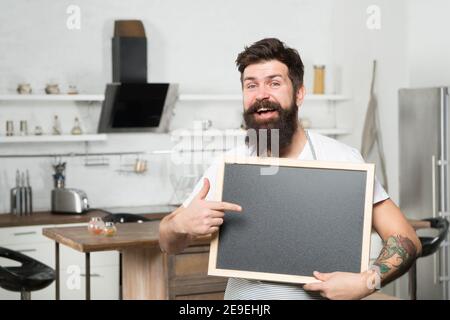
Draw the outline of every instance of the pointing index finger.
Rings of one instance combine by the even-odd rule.
[[[208,201],[207,204],[208,208],[211,209],[216,210],[220,210],[225,211],[223,210],[240,212],[242,211],[242,207],[236,204],[227,202],[213,201]]]

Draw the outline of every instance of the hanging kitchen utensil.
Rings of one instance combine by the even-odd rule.
[[[109,166],[109,159],[103,156],[89,156],[87,155],[84,159],[84,166],[89,167],[94,166],[98,167],[99,166]]]

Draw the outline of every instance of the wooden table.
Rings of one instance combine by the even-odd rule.
[[[164,256],[160,252],[158,240],[158,231],[159,221],[155,221],[145,223],[130,223],[117,225],[117,234],[112,237],[106,237],[102,235],[94,235],[89,233],[86,227],[77,227],[43,228],[43,235],[55,241],[56,300],[60,298],[60,272],[59,245],[62,244],[81,252],[85,253],[86,275],[86,299],[90,300],[90,252],[102,251],[117,250],[122,252],[122,281],[123,288],[122,295],[124,299],[144,298],[148,292],[162,292],[159,285],[160,279],[151,276],[155,266],[164,265],[159,259],[163,259]]]
[[[122,299],[168,299],[167,286],[163,275],[167,275],[166,264],[167,255],[162,252],[159,246],[159,220],[149,222],[117,224],[117,235],[110,237],[90,234],[86,227],[43,228],[43,235],[55,241],[56,300],[60,298],[60,283],[59,276],[60,272],[59,251],[59,245],[62,244],[81,252],[85,253],[86,262],[86,299],[90,299],[90,252],[117,250],[122,253]],[[209,237],[197,239],[194,244],[209,243]]]

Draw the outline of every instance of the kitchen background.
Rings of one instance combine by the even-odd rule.
[[[51,130],[54,115],[58,115],[64,133],[69,135],[76,116],[80,119],[84,133],[95,134],[102,101],[67,101],[11,100],[4,97],[15,92],[18,83],[30,83],[34,93],[44,94],[45,84],[56,82],[65,93],[70,85],[76,85],[81,94],[103,94],[106,84],[112,81],[111,44],[115,19],[138,19],[144,22],[148,49],[148,82],[167,82],[180,84],[180,95],[195,94],[194,98],[180,99],[175,108],[175,115],[171,122],[171,132],[181,128],[192,129],[194,120],[211,120],[213,129],[236,129],[240,127],[242,107],[238,99],[220,99],[221,94],[240,94],[239,74],[234,63],[236,56],[245,46],[265,37],[277,37],[300,51],[306,67],[305,80],[307,91],[312,92],[314,64],[326,64],[326,95],[338,95],[338,99],[306,100],[299,114],[310,121],[311,127],[323,130],[339,140],[359,149],[368,99],[373,58],[378,61],[376,91],[389,180],[389,194],[398,203],[399,190],[398,171],[398,89],[404,87],[438,86],[450,84],[450,43],[445,40],[447,14],[450,10],[450,2],[443,0],[338,0],[288,0],[277,3],[268,0],[230,1],[205,0],[187,1],[174,0],[148,1],[90,0],[66,1],[44,0],[2,0],[0,7],[0,155],[53,154],[96,152],[147,152],[171,149],[177,142],[171,134],[108,134],[105,141],[73,142],[8,142],[4,140],[6,120],[13,120],[17,134],[19,120],[27,120],[30,133],[39,124],[48,135]],[[173,195],[182,176],[188,174],[200,175],[203,167],[188,168],[171,163],[169,154],[154,153],[142,156],[148,161],[148,171],[142,175],[119,171],[135,161],[136,155],[110,156],[100,160],[110,165],[86,166],[87,157],[62,157],[67,163],[67,186],[82,189],[87,193],[91,207],[101,208],[176,203],[183,201],[184,193]],[[0,157],[0,213],[9,213],[9,190],[15,185],[15,171],[29,169],[34,195],[34,210],[50,209],[50,191],[53,187],[52,170],[53,157]],[[66,25],[68,5],[78,5],[81,10],[81,30],[69,30]],[[367,7],[377,5],[381,10],[381,29],[369,30]]]

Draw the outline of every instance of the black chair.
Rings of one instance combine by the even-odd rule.
[[[136,214],[124,213],[111,213],[102,218],[103,222],[124,223],[140,223],[149,221],[151,220],[147,218]],[[119,252],[119,299],[122,300],[122,254],[123,253]]]
[[[6,248],[0,247],[0,257],[19,262],[23,265],[6,267],[0,266],[0,287],[7,290],[21,293],[21,300],[30,300],[31,296],[31,291],[35,291],[40,290],[50,285],[55,279],[55,271],[48,266],[34,259],[19,252],[11,250]]]
[[[419,239],[422,245],[422,251],[421,256],[417,258],[425,257],[431,255],[435,253],[439,250],[441,243],[445,240],[448,233],[449,223],[447,219],[443,217],[438,217],[436,218],[431,218],[421,220],[424,221],[429,222],[429,228],[438,230],[438,235],[434,237],[420,236]],[[417,266],[415,261],[409,271],[409,282],[410,300],[417,300]]]

